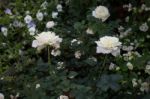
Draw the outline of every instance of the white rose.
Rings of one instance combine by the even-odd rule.
[[[56,8],[57,8],[58,12],[62,12],[62,5],[60,4],[58,4]]]
[[[30,15],[26,15],[26,17],[24,19],[25,23],[27,23],[27,24],[31,22],[32,21],[32,17]]]
[[[145,72],[149,74],[150,76],[150,64],[148,64],[147,66],[146,64],[145,71]]]
[[[143,82],[141,85],[140,91],[141,90],[143,93],[144,91],[147,92],[150,90],[150,84],[146,82]]]
[[[109,68],[109,70],[114,70],[116,66],[115,65],[114,63],[110,63]]]
[[[4,99],[4,96],[1,92],[0,95],[0,99]]]
[[[102,22],[106,21],[110,15],[109,11],[107,10],[109,9],[104,6],[100,6],[96,7],[96,9],[92,12],[92,16],[94,16],[94,17],[102,20]]]
[[[129,62],[126,64],[129,70],[133,70],[133,65]]]
[[[144,32],[148,31],[149,27],[148,27],[147,23],[142,24],[139,28],[140,30]]]
[[[96,52],[99,53],[107,54],[111,53],[112,55],[116,56],[120,54],[120,50],[121,42],[119,42],[119,39],[115,37],[107,36],[105,36],[101,38],[100,39],[99,41],[95,41],[97,45],[97,49]]]
[[[58,14],[58,12],[52,12],[52,18],[57,18]]]
[[[59,56],[61,53],[61,51],[59,50],[52,50],[51,53],[51,55],[55,56]]]
[[[43,19],[43,17],[44,17],[42,12],[38,12],[36,15],[36,18],[40,21],[44,20]]]
[[[30,34],[31,35],[35,35],[35,31],[36,31],[35,27],[30,27],[32,28],[28,28],[30,29],[28,30]]]
[[[1,31],[5,37],[8,35],[8,29],[5,27],[1,27]]]
[[[89,28],[86,30],[87,35],[88,34],[94,34],[93,30]]]
[[[54,21],[49,21],[48,23],[47,21],[46,28],[51,28],[55,26],[55,25]]]
[[[80,51],[76,51],[75,54],[75,58],[80,59],[81,55],[81,52]]]
[[[47,46],[48,45],[56,49],[58,49],[60,46],[61,41],[62,43],[62,38],[61,38],[54,33],[54,32],[49,31],[47,32],[43,32],[39,34],[36,36],[35,37],[36,40],[33,40],[32,45],[32,47],[37,48],[39,50],[40,50]]]
[[[132,81],[133,87],[136,87],[138,85],[137,80],[138,79],[133,78]]]
[[[62,95],[58,98],[61,99],[69,99],[69,97],[64,95]]]
[[[35,86],[36,89],[40,88],[40,84],[36,84],[36,88]]]

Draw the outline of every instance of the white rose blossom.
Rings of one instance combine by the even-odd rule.
[[[52,50],[51,53],[51,55],[55,56],[59,56],[61,53],[61,51],[59,50]]]
[[[100,41],[95,41],[95,42],[97,45],[96,53],[100,53],[107,54],[111,53],[113,56],[116,56],[120,54],[120,50],[121,42],[118,41],[120,40],[116,37],[106,36],[103,37],[98,40]]]
[[[30,29],[28,30],[30,34],[31,35],[35,35],[35,31],[36,31],[35,27],[30,27],[32,28],[28,28]]]
[[[132,81],[133,87],[136,87],[138,85],[137,80],[138,79],[133,78]]]
[[[58,4],[56,8],[57,8],[58,12],[62,12],[62,5],[60,4]]]
[[[49,31],[47,32],[43,32],[39,34],[36,36],[35,37],[36,40],[33,40],[32,45],[32,47],[37,48],[39,50],[43,49],[44,47],[49,46],[54,47],[52,48],[56,49],[60,48],[60,43],[62,42],[62,38],[61,38],[54,33],[54,32]]]
[[[6,38],[8,34],[8,29],[5,27],[1,27],[1,31]]]
[[[58,98],[61,99],[69,99],[69,97],[64,95],[62,95]]]
[[[133,66],[131,62],[129,62],[126,64],[129,70],[133,70]]]
[[[148,23],[144,23],[139,27],[140,31],[147,32],[149,28],[147,24]]]
[[[140,89],[143,93],[144,91],[147,92],[150,90],[150,84],[147,82],[143,82],[142,84],[141,82],[141,88]]]
[[[36,17],[39,21],[42,21],[44,16],[42,12],[37,12]]]
[[[1,92],[0,95],[0,99],[4,99],[4,96]]]
[[[104,6],[100,6],[96,7],[96,9],[92,12],[92,16],[94,16],[94,17],[102,20],[102,22],[106,21],[110,15],[108,8],[107,8]]]
[[[32,17],[30,15],[26,15],[26,17],[24,19],[25,23],[29,24],[32,20]]]
[[[150,76],[150,64],[148,64],[147,66],[146,64],[145,71],[145,72],[149,74]]]
[[[88,34],[94,34],[93,30],[89,28],[86,30],[87,35]]]
[[[81,55],[82,55],[81,52],[82,51],[76,51],[74,55],[75,55],[75,58],[80,59]]]
[[[46,25],[46,28],[53,28],[55,25],[54,21],[48,21]]]
[[[55,18],[53,19],[57,18],[58,14],[58,12],[52,12],[52,18]]]
[[[40,88],[40,84],[36,84],[36,88],[35,86],[36,89]]]
[[[115,65],[114,63],[110,63],[109,68],[109,70],[114,70],[116,66]]]

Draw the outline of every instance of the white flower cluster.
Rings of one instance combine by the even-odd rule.
[[[97,45],[97,49],[96,52],[98,53],[109,54],[110,53],[114,56],[116,56],[120,54],[120,47],[122,43],[118,41],[120,40],[116,37],[106,36],[105,36],[101,38],[100,39],[99,41],[95,41]]]
[[[62,42],[62,38],[61,38],[54,33],[54,32],[49,31],[47,32],[43,32],[39,34],[36,36],[35,35],[35,40],[33,40],[32,45],[32,47],[37,48],[39,51],[47,46],[54,47],[52,48],[56,49],[60,48],[60,43]]]
[[[137,57],[141,57],[143,55],[139,55],[141,54],[136,51],[135,52],[133,51],[128,51],[128,52],[123,54],[124,61],[130,61]]]

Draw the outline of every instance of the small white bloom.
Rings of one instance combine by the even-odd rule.
[[[150,87],[150,84],[146,82],[143,82],[141,85],[140,91],[141,90],[142,92],[146,91],[144,92],[148,92]]]
[[[125,19],[125,22],[129,22],[130,17],[128,15]]]
[[[75,58],[80,59],[81,55],[81,52],[80,51],[76,51],[75,54]]]
[[[96,52],[98,53],[109,54],[110,53],[114,56],[116,56],[120,54],[120,48],[119,47],[121,46],[121,42],[119,42],[119,39],[115,37],[107,36],[105,36],[101,38],[100,39],[99,41],[95,41],[97,45],[97,49]]]
[[[87,35],[88,34],[94,34],[93,30],[89,28],[86,30]]]
[[[88,59],[95,61],[93,62],[97,62],[97,58],[93,57],[91,57]]]
[[[30,14],[30,11],[26,10],[28,11],[25,11],[25,14],[28,15]]]
[[[62,5],[60,4],[58,4],[56,8],[57,8],[58,12],[62,12]]]
[[[129,13],[132,9],[132,5],[133,4],[129,3],[128,7],[128,11]]]
[[[71,44],[72,46],[74,42],[75,44],[75,41],[78,45],[82,43],[82,41],[75,39],[74,38],[71,42]]]
[[[146,6],[147,5],[143,4],[141,6],[141,10],[145,10]]]
[[[23,52],[20,48],[18,52],[20,54],[18,55],[23,55]]]
[[[145,72],[149,74],[150,76],[150,64],[148,64],[147,66],[146,64],[145,71]]]
[[[109,66],[109,70],[114,70],[115,68],[115,64],[113,63],[112,62]]]
[[[62,42],[62,38],[61,38],[54,33],[54,32],[49,31],[47,32],[43,32],[39,34],[36,36],[35,37],[36,40],[33,40],[32,45],[32,47],[37,48],[39,50],[40,50],[49,45],[50,46],[54,48],[55,49],[61,48],[60,47],[60,43]]]
[[[126,64],[129,70],[133,70],[133,64],[132,66],[131,62],[129,62]]]
[[[8,34],[8,29],[5,27],[1,27],[1,31],[6,38]]]
[[[25,23],[27,23],[27,24],[31,22],[32,21],[32,17],[30,15],[26,15],[26,17],[24,19]]]
[[[35,31],[36,31],[35,27],[30,27],[32,28],[28,28],[30,29],[28,30],[30,34],[31,35],[35,35]]]
[[[1,92],[0,95],[0,99],[4,99],[4,96]]]
[[[59,56],[61,53],[61,51],[59,50],[52,50],[51,53],[51,55],[55,56]]]
[[[109,11],[107,10],[109,9],[104,6],[100,6],[96,7],[96,9],[92,12],[92,16],[94,16],[94,17],[102,20],[102,22],[106,21],[110,15]]]
[[[137,80],[138,79],[133,78],[132,81],[133,87],[136,87],[138,85]]]
[[[47,21],[46,28],[51,28],[55,26],[55,25],[54,21],[49,21],[48,23]]]
[[[133,46],[122,46],[122,50],[127,51],[132,51],[134,49]]]
[[[71,42],[71,46],[74,42],[77,42],[77,39],[73,39]]]
[[[58,65],[57,68],[59,70],[65,68],[63,66],[64,62],[58,62],[57,65]]]
[[[147,23],[143,23],[139,28],[140,30],[144,32],[148,31],[149,27],[148,27]]]
[[[117,66],[116,69],[116,71],[119,71],[120,69],[121,68]]]
[[[57,18],[58,14],[58,12],[52,12],[52,18]]]
[[[44,16],[42,12],[37,12],[36,17],[39,21],[42,21]]]
[[[36,89],[40,88],[40,84],[36,84],[36,88],[35,86]]]
[[[61,99],[69,99],[69,97],[64,95],[62,95],[58,98]]]
[[[123,32],[125,28],[123,26],[119,26],[118,29],[119,32]]]

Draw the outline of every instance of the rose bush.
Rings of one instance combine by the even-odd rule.
[[[0,59],[0,99],[68,99],[150,99],[150,28],[149,30],[150,23],[150,5],[149,0],[35,0],[1,0],[0,3]]]

